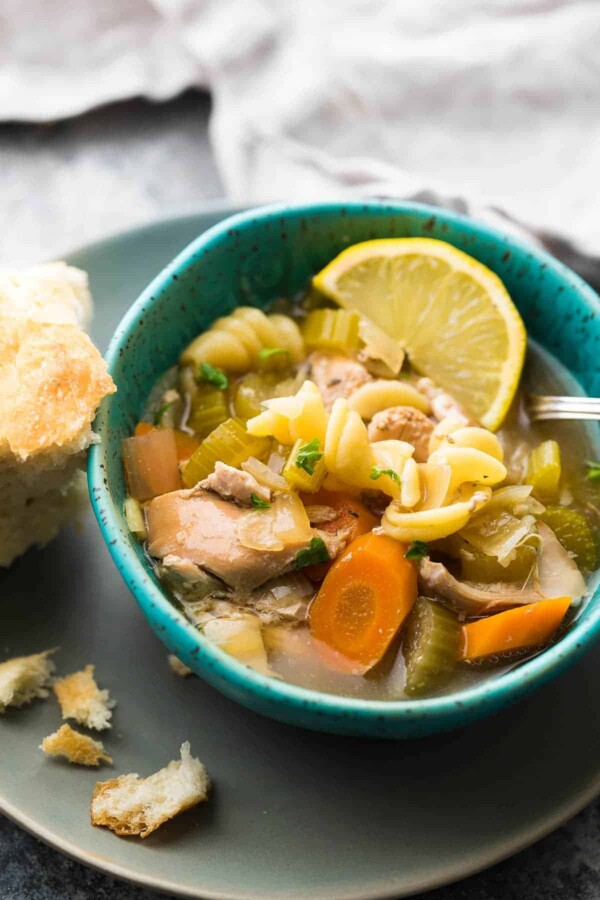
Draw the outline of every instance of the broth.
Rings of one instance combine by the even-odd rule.
[[[528,453],[541,442],[552,439],[560,444],[562,462],[561,499],[586,513],[596,536],[600,519],[598,508],[598,488],[585,478],[585,460],[598,457],[597,426],[588,423],[564,422],[530,425],[524,409],[525,392],[566,394],[579,392],[577,385],[559,362],[534,343],[529,342],[526,362],[520,386],[509,413],[497,434],[504,451],[504,458],[510,474],[511,464],[521,468]],[[307,621],[301,622],[270,621],[267,615],[261,622],[268,672],[288,682],[313,690],[354,698],[389,701],[405,698],[406,664],[400,645],[402,633],[393,640],[381,660],[364,673],[353,674],[332,665],[330,655],[324,654],[322,642],[313,637]],[[427,697],[451,693],[471,687],[485,680],[498,677],[544,648],[494,659],[495,665],[458,663],[444,680],[427,691]],[[211,602],[217,612],[230,602],[247,609],[247,593],[217,587],[208,603],[204,599],[200,604],[167,581],[175,603],[201,628],[211,617]],[[176,367],[161,378],[150,395],[143,418],[146,423],[156,422],[157,410],[165,409],[165,392],[177,386],[179,375]],[[190,403],[187,394],[175,426],[192,435],[189,425]],[[273,382],[285,377],[292,384],[293,376],[288,369],[278,374],[275,366]],[[230,391],[226,415],[239,415]],[[565,621],[569,621],[580,612],[581,604],[579,610],[572,607]],[[163,571],[149,554],[148,559],[162,577]],[[557,634],[561,634],[566,626],[564,622]],[[235,387],[237,377],[229,379]],[[316,582],[314,593],[320,588]],[[252,616],[256,610],[250,605]]]

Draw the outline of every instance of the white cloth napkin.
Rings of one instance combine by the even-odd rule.
[[[417,197],[490,218],[503,214],[549,244],[593,280],[600,278],[600,6],[598,0],[368,0],[101,0],[4,0],[0,8],[0,119],[45,121],[74,115],[101,103],[141,94],[162,101],[190,85],[208,87],[215,98],[210,134],[227,192],[236,203],[360,196]]]

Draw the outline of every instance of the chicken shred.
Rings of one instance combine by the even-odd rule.
[[[414,458],[417,462],[426,462],[429,454],[429,442],[434,426],[430,419],[422,412],[412,407],[404,406],[394,406],[376,413],[368,426],[369,439],[373,442],[392,439],[401,440],[413,445],[415,449]]]
[[[330,411],[336,399],[341,398],[349,398],[356,389],[373,380],[371,376],[362,364],[343,355],[314,351],[309,357],[309,376],[321,391],[326,409]]]

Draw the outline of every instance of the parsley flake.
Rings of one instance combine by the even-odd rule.
[[[600,482],[600,462],[593,461],[587,460],[586,464],[588,467],[586,478],[592,482],[596,483]]]
[[[269,502],[265,501],[258,497],[255,493],[251,493],[250,498],[252,507],[256,509],[265,509],[269,508],[271,504]]]
[[[384,475],[388,476],[399,485],[401,484],[401,480],[399,474],[392,469],[383,469],[379,467],[375,466],[371,469],[370,475],[370,479],[375,480],[379,478]]]
[[[323,539],[318,537],[313,537],[310,542],[309,547],[301,551],[297,554],[294,567],[297,570],[309,565],[320,563],[328,562],[330,559],[329,553]]]
[[[258,359],[262,361],[270,358],[276,355],[284,354],[287,355],[289,350],[282,348],[272,347],[274,348],[264,348],[259,351],[258,355]]]
[[[153,420],[153,426],[160,426],[161,424],[164,413],[172,406],[173,406],[176,401],[174,400],[164,404],[154,413]]]
[[[429,552],[429,548],[426,542],[415,540],[409,546],[405,554],[405,558],[411,560],[417,560],[427,556]]]
[[[296,467],[300,468],[310,475],[313,475],[316,465],[321,459],[323,455],[320,451],[320,443],[319,439],[315,438],[309,442],[301,446],[297,452],[295,462]]]
[[[225,373],[220,369],[211,365],[211,364],[204,362],[200,364],[198,380],[209,382],[218,388],[224,390],[228,387],[228,379]]]

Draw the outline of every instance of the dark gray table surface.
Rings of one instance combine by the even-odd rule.
[[[207,128],[210,106],[208,98],[192,92],[159,107],[138,100],[101,109],[72,121],[49,126],[0,125],[0,207],[3,216],[0,265],[27,264],[150,219],[199,208],[204,201],[222,196],[223,191],[208,142]],[[431,900],[595,900],[600,897],[600,800],[550,836],[507,861],[455,885],[425,895]],[[149,900],[155,894],[112,880],[57,853],[0,816],[0,900]],[[577,765],[577,748],[573,747],[573,764]]]

